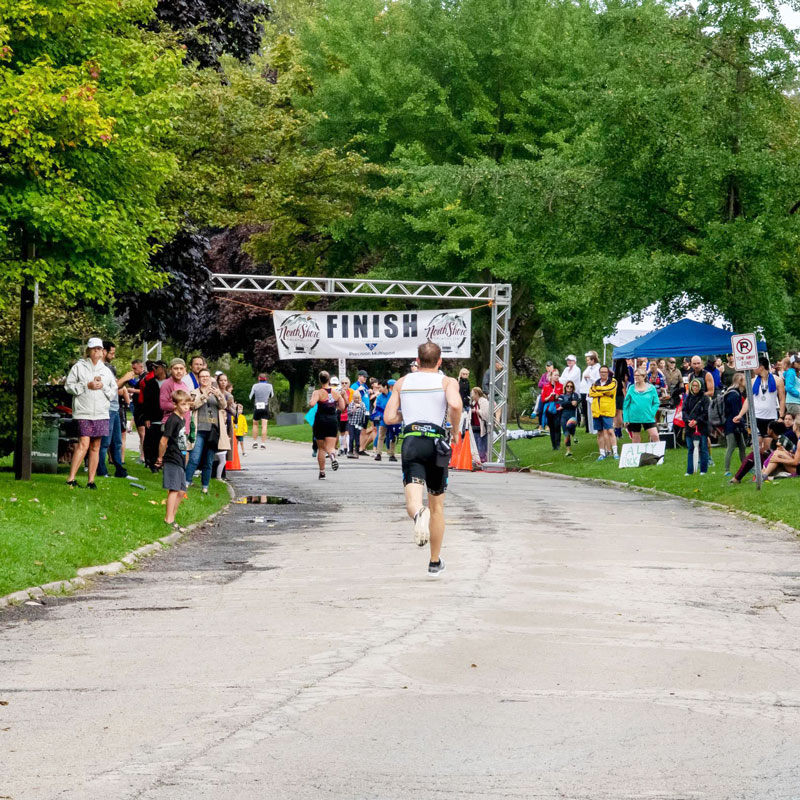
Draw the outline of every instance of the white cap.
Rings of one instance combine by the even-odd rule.
[[[101,338],[95,337],[91,337],[88,341],[87,348],[91,349],[92,348],[103,347],[103,342]]]
[[[330,384],[333,386],[337,386],[340,385],[340,381],[338,377],[339,376],[332,376],[330,380]]]
[[[571,360],[576,362],[577,360],[576,356],[574,354],[570,354],[566,356],[566,360],[569,361]]]

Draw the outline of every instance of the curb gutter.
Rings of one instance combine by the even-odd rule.
[[[78,568],[76,577],[66,580],[56,581],[14,592],[0,597],[0,609],[10,606],[16,606],[32,600],[34,601],[46,595],[65,595],[88,586],[87,579],[100,575],[114,575],[133,567],[137,562],[177,543],[186,536],[228,510],[235,497],[233,487],[228,482],[229,501],[223,508],[202,520],[180,529],[153,542],[145,545],[127,554],[117,561],[107,564]]]
[[[530,474],[570,481],[576,481],[610,486],[619,489],[649,494],[682,501],[694,506],[705,507],[740,517],[763,525],[768,527],[797,535],[800,535],[800,530],[782,522],[767,519],[756,514],[715,502],[689,498],[656,489],[634,485],[624,482],[601,478],[582,477],[550,472],[529,467],[524,470]]]

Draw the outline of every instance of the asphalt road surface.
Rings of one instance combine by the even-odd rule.
[[[238,505],[188,541],[121,576],[103,579],[73,597],[0,613],[0,785],[0,797],[16,800],[175,800],[557,798],[597,799],[800,798],[800,655],[798,651],[800,543],[792,536],[678,501],[531,475],[456,474],[450,484],[442,580],[427,579],[427,553],[416,548],[402,507],[399,465],[350,460],[320,483],[307,446],[271,442],[267,454],[248,452],[245,470],[233,479],[238,493],[289,497],[295,505]]]

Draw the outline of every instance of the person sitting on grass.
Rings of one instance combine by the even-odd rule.
[[[800,464],[800,448],[785,434],[779,439],[776,447],[764,469],[763,476],[765,480],[773,481],[775,477],[796,477],[798,468]]]
[[[766,436],[759,435],[758,440],[760,457],[762,465],[768,464],[772,454],[777,447],[781,436],[785,435],[786,431],[784,423],[777,420],[769,423],[767,430]],[[752,450],[747,456],[738,471],[730,481],[731,484],[739,484],[744,476],[754,467],[754,455]]]
[[[687,450],[687,476],[697,471],[697,465],[695,461],[695,453],[699,450],[699,471],[701,475],[706,475],[709,463],[708,438],[710,400],[704,392],[705,384],[700,378],[695,377],[690,380],[689,387],[683,406],[683,419],[686,425]]]
[[[659,442],[659,437],[656,422],[656,415],[660,405],[658,391],[655,385],[647,380],[648,376],[644,370],[637,368],[634,373],[634,386],[629,388],[624,398],[623,409],[623,420],[627,427],[632,442],[637,443],[641,442],[641,430],[646,431],[650,442]]]
[[[172,412],[163,424],[156,466],[162,468],[163,487],[167,492],[165,524],[176,525],[175,519],[177,511],[187,489],[185,464],[187,445],[185,418],[190,409],[190,397],[187,391],[174,390],[170,399],[174,406]]]
[[[612,377],[608,366],[602,365],[599,369],[599,378],[589,388],[589,396],[592,401],[592,416],[597,434],[599,453],[598,461],[602,461],[613,454],[614,460],[619,458],[615,433],[613,429],[616,410],[616,401],[617,381]]]

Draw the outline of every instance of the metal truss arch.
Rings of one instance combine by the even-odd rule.
[[[511,284],[387,280],[383,279],[221,274],[211,274],[212,291],[286,295],[419,300],[437,300],[450,302],[483,301],[491,305],[491,349],[489,407],[490,405],[489,438],[491,445],[490,459],[486,466],[490,470],[499,471],[505,469],[510,365],[510,328]]]

